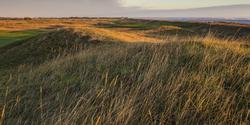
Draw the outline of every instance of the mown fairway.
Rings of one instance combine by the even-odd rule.
[[[11,43],[27,39],[28,38],[38,35],[38,34],[46,32],[46,30],[38,29],[34,30],[31,30],[11,31],[4,30],[0,31],[0,47],[1,47],[11,44]]]

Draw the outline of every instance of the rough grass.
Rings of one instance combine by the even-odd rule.
[[[250,27],[247,25],[243,25],[243,26],[235,24],[236,25],[224,23],[208,23],[190,22],[186,22],[166,21],[147,20],[129,19],[123,19],[121,20],[116,20],[111,23],[99,23],[97,26],[104,28],[129,28],[135,30],[153,30],[153,32],[150,32],[149,36],[162,37],[171,35],[188,36],[206,36],[207,34],[212,32],[215,33],[215,37],[217,37],[225,39],[240,39],[238,38],[246,39],[250,40],[250,36],[249,35],[250,31]],[[182,29],[162,30],[158,30],[165,26],[174,26]]]
[[[141,43],[113,43],[93,46],[65,56],[60,56],[37,66],[22,65],[1,84],[0,109],[2,115],[0,118],[0,123],[7,124],[54,124],[58,125],[79,124],[107,125],[136,124],[146,125],[153,124],[177,124],[181,125],[192,124],[226,124],[224,125],[237,124],[246,125],[250,123],[249,119],[250,101],[250,63],[249,46],[244,46],[240,43],[219,43],[214,39],[196,39],[179,42],[180,41],[170,40],[163,44]]]

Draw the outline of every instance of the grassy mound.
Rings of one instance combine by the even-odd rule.
[[[62,29],[63,30],[53,31],[36,36],[27,40],[16,42],[14,43],[0,48],[0,70],[5,68],[6,69],[10,68],[11,67],[15,67],[21,64],[39,64],[55,57],[59,55],[75,52],[82,48],[86,47],[91,44],[89,43],[95,43],[99,41],[97,41],[92,39],[90,36],[77,33],[72,30],[68,30]]]
[[[65,56],[54,59],[33,67],[25,66],[21,67],[1,85],[1,93],[0,111],[2,111],[2,116],[0,122],[7,124],[91,124],[99,125],[102,124],[249,124],[250,94],[250,63],[249,46],[243,46],[239,44],[227,43],[216,44],[212,41],[208,44],[204,41],[197,41],[196,40],[183,42],[168,42],[164,44],[125,43],[113,44],[104,44],[101,46],[88,47],[76,53],[72,53]],[[75,41],[75,37],[64,37],[64,35],[58,35],[63,40],[67,39]],[[35,48],[32,43],[27,43],[35,54],[39,48]],[[47,52],[47,48],[31,57],[39,56],[37,54]],[[23,50],[15,53],[23,53],[18,56],[25,55]],[[40,46],[47,46],[47,43],[42,42]],[[28,46],[24,44],[21,46]]]

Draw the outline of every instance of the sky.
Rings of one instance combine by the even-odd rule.
[[[250,4],[250,0],[123,0],[123,6],[138,6],[143,8],[154,9],[185,9],[192,8],[209,7],[213,6],[230,5],[246,4]]]
[[[157,16],[156,10],[162,10],[161,13],[163,13],[163,10],[174,10],[196,8],[209,7],[213,6],[230,5],[250,5],[250,0],[0,0],[0,17],[58,17],[81,16],[114,16],[132,16],[134,15],[139,16],[143,16],[147,14],[150,10],[151,16]],[[243,13],[237,9],[235,17],[239,13]],[[184,16],[186,14],[180,14]]]

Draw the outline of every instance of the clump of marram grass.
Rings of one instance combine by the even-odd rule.
[[[209,46],[201,42],[195,42],[189,41],[180,43],[176,42],[170,42],[163,44],[111,44],[90,48],[68,57],[56,59],[36,67],[26,69],[19,69],[18,73],[7,81],[4,87],[9,88],[1,92],[1,99],[5,93],[4,97],[6,101],[0,103],[4,105],[4,113],[1,121],[5,124],[53,124],[57,125],[80,124],[91,124],[98,125],[105,124],[109,125],[132,124],[177,124],[181,125],[188,124],[238,124],[245,125],[249,124],[250,64],[249,53],[238,53],[231,49],[220,47]]]

